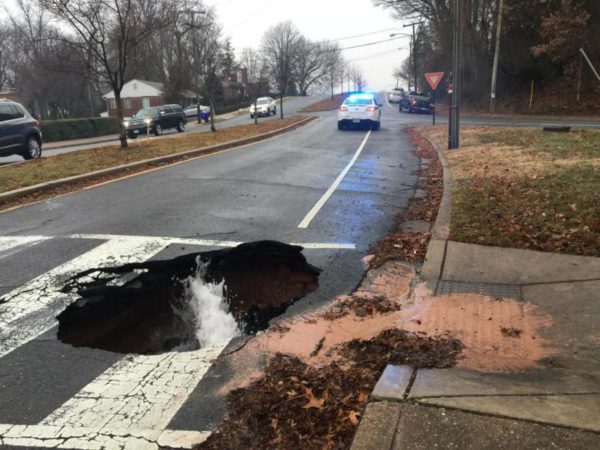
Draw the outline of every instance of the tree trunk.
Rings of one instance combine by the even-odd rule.
[[[212,93],[209,94],[210,115],[211,128],[211,132],[216,132],[217,130],[215,125],[215,121],[214,116],[215,116],[214,109],[215,111],[212,95]]]
[[[123,113],[122,100],[120,96],[120,90],[114,89],[115,100],[117,109],[117,117],[120,123],[120,135],[119,137],[121,145],[121,148],[127,148],[128,146],[126,130],[124,124],[124,117]]]
[[[280,95],[280,118],[282,119],[284,118],[283,109],[283,92],[281,92]]]

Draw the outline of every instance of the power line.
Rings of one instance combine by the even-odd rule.
[[[321,53],[326,53],[338,51],[348,50],[365,47],[379,44],[396,40],[403,38],[405,36],[400,36],[398,37],[394,37],[383,40],[375,41],[357,45],[346,47],[328,49],[319,51]],[[246,49],[253,49],[248,47],[235,50],[238,52],[242,51]]]
[[[388,54],[394,53],[398,51],[398,49],[391,49],[393,50],[389,50],[371,55],[363,57],[351,59],[350,62],[360,61],[373,58],[379,57]]]
[[[395,30],[395,28],[387,28],[378,31],[374,31],[372,32],[355,35],[338,38],[332,39],[325,39],[325,41],[338,41],[350,39],[372,35],[381,33],[393,30]]]

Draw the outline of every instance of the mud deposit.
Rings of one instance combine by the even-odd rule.
[[[80,298],[64,310],[58,317],[59,324],[58,337],[62,342],[79,347],[84,346],[122,353],[154,354],[174,350],[192,350],[198,348],[197,330],[198,324],[188,305],[190,301],[189,284],[192,279],[200,277],[202,282],[217,285],[224,282],[223,303],[244,333],[252,334],[267,327],[270,319],[282,313],[294,302],[317,289],[320,270],[310,265],[302,254],[302,248],[273,241],[262,241],[241,245],[235,248],[188,254],[170,260],[154,261],[88,270],[73,277],[66,283],[63,292],[76,292]]]

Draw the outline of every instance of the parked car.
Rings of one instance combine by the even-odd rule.
[[[270,116],[272,112],[275,115],[277,112],[277,107],[276,103],[273,98],[269,97],[262,97],[257,99],[256,104],[256,109],[258,116]],[[250,118],[254,118],[255,110],[255,105],[253,102],[249,108]]]
[[[184,109],[184,114],[185,114],[187,118],[194,117],[192,118],[197,118],[198,114],[198,105],[196,104],[192,104],[194,105],[190,105]],[[208,106],[203,105],[199,105],[200,109],[200,112],[209,113],[210,113],[210,107]]]
[[[433,112],[434,104],[433,104],[431,95],[424,93],[420,93],[412,92],[409,94],[404,96],[400,102],[399,107],[399,112],[406,112],[410,113],[417,112],[422,112],[430,114]]]
[[[374,130],[380,129],[381,106],[376,100],[373,94],[353,94],[348,97],[338,109],[338,130],[343,130],[352,126],[367,126]]]
[[[400,103],[401,99],[404,97],[405,93],[404,89],[400,88],[396,88],[391,90],[388,96],[388,99],[389,103]]]
[[[178,132],[184,132],[187,119],[181,106],[177,105],[165,105],[161,106],[145,108],[138,111],[134,117],[124,120],[124,124],[129,138],[134,139],[141,135],[151,132],[156,136],[162,135],[163,131],[167,129],[177,129]]]
[[[39,121],[29,114],[27,110],[20,104],[10,100],[0,99],[0,156],[20,155],[27,160],[40,158],[42,153],[42,133],[39,125]]]

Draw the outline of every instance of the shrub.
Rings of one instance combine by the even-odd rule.
[[[104,118],[87,118],[75,119],[47,120],[41,121],[41,128],[45,142],[49,142],[74,139],[79,139],[120,133],[120,124],[118,119],[114,117]]]

